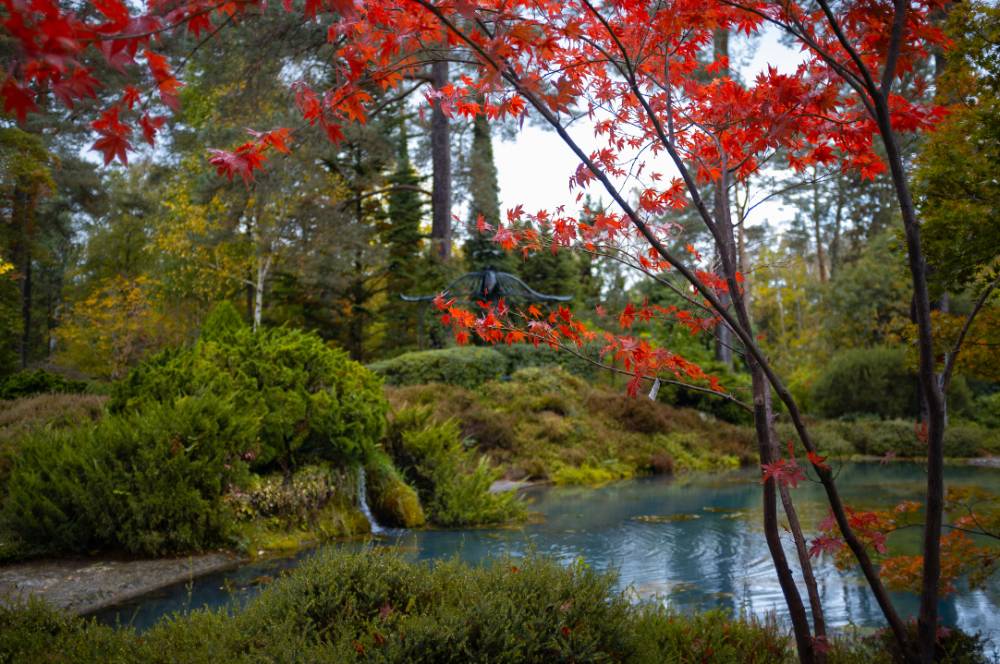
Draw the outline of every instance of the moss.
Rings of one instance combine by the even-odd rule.
[[[637,472],[635,468],[616,460],[610,460],[598,465],[588,463],[578,466],[561,465],[556,467],[551,478],[556,484],[565,485],[578,485],[599,486],[610,482],[630,478]]]
[[[366,463],[368,505],[380,523],[391,526],[409,528],[419,527],[425,524],[426,518],[416,490],[407,484],[386,455],[379,453]]]
[[[356,507],[343,501],[329,503],[316,512],[308,523],[293,523],[277,517],[263,517],[242,523],[239,528],[238,542],[241,549],[253,558],[282,554],[289,554],[332,539],[366,534],[370,532],[370,526],[364,514]]]

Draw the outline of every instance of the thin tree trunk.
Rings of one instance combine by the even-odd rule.
[[[814,645],[817,641],[826,644],[827,636],[825,619],[816,579],[803,532],[791,494],[787,486],[779,483],[778,488],[783,510],[788,520],[789,528],[793,538],[809,600],[813,623]],[[771,419],[770,422],[772,447],[771,452],[773,458],[779,456],[778,438]],[[824,650],[814,650],[815,657],[818,664],[826,660]],[[768,412],[773,409],[770,389],[765,394]]]
[[[814,183],[812,188],[813,192],[812,211],[817,260],[820,283],[825,284],[827,280],[826,258],[824,250],[824,244],[822,236],[822,211],[819,199],[819,183]],[[817,171],[814,169],[814,176]]]
[[[435,104],[432,109],[431,126],[431,151],[433,172],[432,179],[432,219],[431,240],[438,257],[447,261],[451,255],[451,209],[452,201],[451,178],[450,127],[449,119],[442,110],[439,104]],[[449,66],[447,61],[437,61],[432,64],[432,84],[435,89],[440,89],[449,83]]]

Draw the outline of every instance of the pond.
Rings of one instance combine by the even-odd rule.
[[[506,554],[519,556],[534,552],[568,562],[581,558],[594,568],[617,571],[621,588],[632,588],[638,597],[658,599],[683,612],[723,607],[737,615],[763,615],[771,611],[784,618],[784,603],[760,526],[759,474],[750,469],[722,474],[648,478],[620,482],[598,488],[535,487],[524,491],[533,510],[541,514],[539,522],[511,529],[392,531],[368,543],[349,542],[326,545],[343,547],[394,546],[412,559],[429,560],[456,556],[471,563]],[[208,575],[96,614],[100,622],[129,624],[144,630],[165,614],[206,606],[235,606],[256,595],[265,583],[313,552],[304,552],[297,557],[256,562],[226,573]],[[852,463],[841,466],[838,482],[847,503],[856,507],[889,506],[905,499],[921,499],[923,469],[916,463]],[[876,626],[883,623],[878,607],[858,572],[838,570],[828,558],[815,563],[827,620],[831,626]],[[980,632],[1000,642],[1000,579],[994,577],[986,589],[970,591],[966,588],[942,600],[940,610],[944,624]],[[826,513],[820,485],[808,481],[793,492],[805,528],[812,528]],[[971,484],[1000,489],[1000,469],[952,466],[945,472],[949,485]],[[894,592],[894,600],[908,618],[917,612],[916,596]],[[916,543],[919,528],[904,534]],[[796,559],[790,541],[786,545],[790,561]]]

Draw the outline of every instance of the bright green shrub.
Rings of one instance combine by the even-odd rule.
[[[235,335],[248,327],[234,306],[227,300],[216,305],[202,324],[199,337],[204,341],[211,341],[224,342],[232,340]]]
[[[6,400],[46,393],[82,393],[87,391],[87,382],[71,380],[60,375],[42,370],[23,371],[10,375],[0,383],[0,400]]]
[[[825,370],[818,378],[813,389],[813,401],[820,415],[830,417],[873,415],[885,419],[915,417],[919,408],[916,373],[908,364],[905,349],[899,348],[876,347],[847,350],[835,355]]]
[[[369,364],[370,369],[383,377],[386,383],[392,385],[408,385],[432,383],[444,383],[472,388],[490,380],[498,378],[506,374],[508,369],[508,362],[505,356],[493,348],[470,346],[460,346],[437,350],[408,352],[391,359]]]
[[[482,457],[476,458],[472,452],[464,448],[458,423],[454,420],[437,423],[431,422],[430,409],[413,407],[397,411],[384,444],[395,463],[415,488],[432,522],[444,526],[482,525],[504,522],[524,516],[525,510],[522,502],[512,493],[489,493],[490,485],[500,474]]]
[[[232,331],[223,341],[201,340],[194,347],[163,352],[138,367],[116,386],[109,408],[113,411],[131,411],[150,403],[168,403],[182,395],[209,394],[231,399],[240,411],[254,414],[259,420],[259,444],[251,461],[255,468],[279,466],[288,470],[310,459],[328,459],[343,465],[358,463],[368,455],[382,435],[387,407],[379,378],[339,350],[331,349],[315,334],[282,328],[254,331],[244,328]]]
[[[253,444],[257,425],[253,418],[222,399],[205,396],[181,398],[168,405],[151,405],[141,413],[106,417],[95,425],[60,431],[41,431],[25,439],[9,479],[0,519],[4,531],[27,551],[87,551],[106,547],[151,555],[202,549],[226,542],[231,518],[222,500],[225,491],[245,480],[245,465],[240,458]]]

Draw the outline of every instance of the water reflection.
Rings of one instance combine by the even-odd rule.
[[[618,571],[621,588],[631,587],[638,597],[655,599],[683,611],[720,607],[739,614],[785,613],[781,592],[759,525],[759,486],[753,471],[742,471],[720,476],[691,476],[679,479],[653,478],[619,483],[596,489],[564,488],[535,488],[526,492],[533,509],[545,516],[543,521],[517,529],[403,532],[377,540],[377,546],[393,546],[414,560],[430,560],[454,556],[473,563],[502,554],[521,556],[533,551],[568,563],[580,558],[596,569]],[[228,573],[212,575],[98,615],[103,622],[131,623],[142,630],[166,613],[202,606],[237,605],[259,592],[253,580],[273,576],[297,563],[293,558],[256,563]],[[843,467],[839,483],[846,502],[857,507],[872,507],[920,497],[922,470],[917,464],[851,464]],[[822,560],[816,570],[828,625],[878,625],[882,622],[877,604],[858,573],[838,571],[829,560]],[[986,633],[1000,641],[1000,581],[995,579],[987,589],[953,595],[940,603],[944,623]],[[793,492],[805,527],[814,526],[826,513],[820,486],[808,483]],[[1000,487],[1000,470],[956,466],[948,469],[948,483]],[[904,616],[916,615],[916,597],[897,593],[893,596]],[[789,537],[785,549],[799,579],[794,549]],[[650,520],[634,518],[652,515],[666,518]],[[920,533],[906,534],[915,544]],[[357,542],[330,546],[359,547]]]

